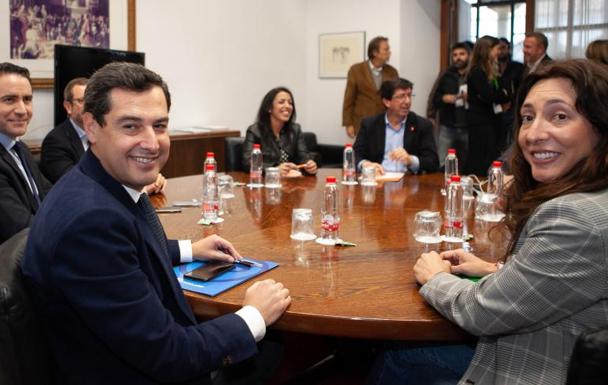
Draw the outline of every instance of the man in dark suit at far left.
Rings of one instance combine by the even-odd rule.
[[[53,183],[54,183],[77,163],[88,148],[88,141],[83,126],[82,116],[84,103],[84,96],[87,80],[88,79],[81,77],[70,80],[65,88],[63,105],[67,114],[66,120],[59,124],[48,133],[42,144],[40,168],[43,174]]]
[[[0,219],[0,244],[19,231],[29,226],[41,202],[50,189],[52,185],[41,173],[27,146],[19,140],[26,133],[28,125],[32,117],[32,107],[33,93],[28,69],[9,63],[0,63]]]

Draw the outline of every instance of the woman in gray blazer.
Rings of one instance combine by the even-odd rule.
[[[421,285],[420,294],[444,316],[479,338],[475,349],[462,345],[394,349],[386,352],[375,374],[377,383],[404,383],[513,384],[564,384],[573,347],[577,336],[584,332],[608,326],[608,140],[608,109],[604,107],[608,96],[608,69],[586,60],[571,60],[555,64],[527,77],[519,92],[518,125],[511,163],[514,178],[505,195],[506,218],[503,224],[512,236],[503,266],[485,261],[462,250],[422,254],[414,268],[414,274]],[[425,372],[432,378],[421,383],[414,370]],[[456,275],[483,276],[476,284]]]

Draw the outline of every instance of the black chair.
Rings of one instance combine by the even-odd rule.
[[[302,134],[308,150],[311,152],[315,161],[320,167],[327,168],[342,168],[343,158],[343,146],[330,144],[318,144],[316,134],[311,132],[303,132]]]
[[[242,165],[243,149],[244,137],[225,137],[225,169],[227,172],[236,171],[245,171]]]
[[[40,385],[52,383],[50,364],[51,358],[46,339],[29,297],[24,287],[20,266],[20,262],[24,252],[29,229],[24,229],[0,245],[0,384],[7,385]]]
[[[342,168],[343,147],[339,145],[323,144],[318,144],[317,139],[315,134],[311,132],[303,132],[302,134],[308,150],[319,167],[330,168]],[[242,160],[244,137],[227,137],[225,140],[225,167],[226,171],[245,171],[242,166]]]
[[[596,331],[584,333],[577,338],[569,366],[568,374],[567,385],[605,385],[608,381],[608,328]]]

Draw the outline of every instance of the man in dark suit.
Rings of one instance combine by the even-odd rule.
[[[86,89],[87,79],[82,77],[71,80],[66,86],[64,92],[64,104],[68,118],[48,133],[42,144],[40,168],[42,172],[52,183],[56,182],[75,165],[79,162],[84,153],[88,148],[88,139],[83,128],[84,94]],[[145,192],[150,195],[162,191],[166,184],[165,178],[159,173],[156,181],[145,187]]]
[[[88,142],[83,126],[82,116],[84,103],[84,96],[87,80],[88,79],[80,77],[71,80],[65,87],[63,105],[66,110],[68,118],[49,132],[42,143],[41,160],[40,168],[44,175],[53,183],[54,183],[78,162],[88,147]]]
[[[374,167],[379,175],[386,171],[420,173],[437,171],[439,163],[431,122],[410,111],[412,96],[413,83],[405,79],[400,78],[383,82],[380,91],[382,101],[386,108],[386,112],[381,114],[365,118],[362,122],[361,129],[353,146],[358,167]]]
[[[546,52],[548,48],[548,39],[542,32],[530,32],[526,33],[523,45],[523,50],[525,66],[522,77],[522,79],[528,76],[527,75],[536,71],[553,61],[553,60]]]
[[[25,134],[29,123],[32,117],[32,88],[28,70],[10,63],[0,63],[0,219],[0,244],[24,228],[28,227],[41,202],[52,186],[40,172],[36,163],[26,146],[18,140]]]
[[[96,72],[87,83],[83,120],[90,146],[81,161],[57,183],[45,201],[32,225],[22,269],[32,298],[45,322],[54,356],[55,382],[63,384],[149,384],[165,383],[210,384],[209,372],[252,356],[256,351],[256,344],[264,335],[267,326],[279,318],[291,301],[288,290],[271,280],[255,282],[247,291],[241,310],[198,324],[172,271],[172,264],[197,259],[232,261],[242,258],[230,243],[215,235],[195,242],[168,240],[146,194],[141,192],[144,186],[154,181],[169,155],[168,114],[171,96],[161,77],[140,65],[129,63],[111,63]]]
[[[352,65],[348,72],[343,104],[343,113],[342,123],[346,130],[348,136],[353,138],[358,134],[361,124],[361,120],[365,117],[377,114],[383,111],[384,108],[378,93],[381,83],[386,80],[398,78],[398,73],[396,69],[388,64],[391,53],[388,38],[381,36],[377,36],[370,41],[367,50],[368,60]]]

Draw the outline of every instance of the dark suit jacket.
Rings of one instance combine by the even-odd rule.
[[[21,230],[29,226],[33,217],[37,210],[37,203],[27,183],[13,158],[1,144],[0,147],[0,244]],[[51,184],[41,173],[36,163],[31,154],[23,143],[19,142],[15,145],[22,146],[25,150],[25,160],[31,172],[35,183],[38,189],[40,198],[43,199],[51,188]]]
[[[305,162],[313,158],[307,148],[303,137],[301,128],[298,123],[293,123],[290,128],[283,128],[280,133],[279,138],[280,146],[270,129],[264,132],[256,123],[248,127],[243,145],[243,170],[250,170],[250,165],[251,153],[253,149],[253,144],[260,144],[263,157],[263,162],[264,168],[280,165],[280,151],[281,147],[287,152],[289,161],[297,164]]]
[[[80,163],[59,180],[44,202],[32,225],[22,269],[33,301],[45,322],[55,360],[56,382],[62,384],[136,384],[176,383],[205,384],[211,382],[207,373],[226,364],[243,360],[256,352],[256,344],[245,322],[235,314],[229,314],[198,325],[184,297],[170,265],[180,259],[177,241],[168,241],[169,256],[164,255],[141,211],[123,187],[104,170],[98,160],[91,152],[87,152]]]
[[[40,168],[44,175],[53,183],[54,183],[77,163],[85,152],[81,141],[70,120],[66,120],[51,130],[47,135],[43,141],[42,146]]]
[[[419,116],[413,112],[410,112],[407,117],[405,129],[403,148],[410,154],[418,157],[420,161],[420,166],[419,173],[437,171],[439,163],[434,136],[433,135],[431,122],[426,119]],[[386,134],[385,113],[365,118],[362,122],[361,129],[353,146],[357,164],[364,159],[381,164],[384,156],[385,142]]]
[[[385,108],[383,104],[378,90],[375,85],[368,61],[355,64],[349,69],[343,103],[343,111],[342,126],[354,125],[355,133],[358,133],[363,118],[383,112]],[[398,73],[395,68],[385,63],[382,72],[382,81],[398,78]]]
[[[548,55],[545,55],[535,70],[536,71],[540,70],[540,69],[549,64],[554,60]],[[522,80],[526,78],[528,76],[529,72],[529,68],[525,63],[524,65],[524,69],[522,75]]]

